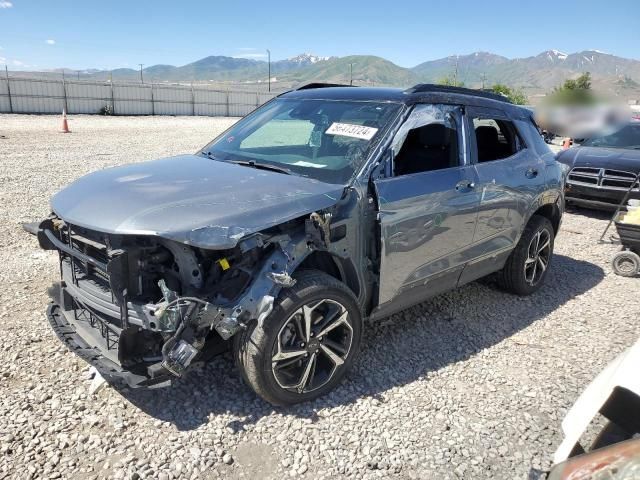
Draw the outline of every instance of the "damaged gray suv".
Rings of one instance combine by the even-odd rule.
[[[442,292],[495,272],[500,285],[514,294],[527,295],[539,289],[547,274],[563,210],[563,173],[539,133],[530,112],[490,93],[422,84],[407,90],[313,84],[281,95],[245,117],[196,154],[101,170],[79,179],[51,198],[52,215],[40,223],[37,233],[41,248],[58,251],[61,281],[52,287],[48,319],[61,340],[109,379],[140,387],[160,387],[188,373],[190,366],[230,347],[245,382],[267,401],[281,406],[315,398],[335,388],[358,357],[365,319],[385,317]]]

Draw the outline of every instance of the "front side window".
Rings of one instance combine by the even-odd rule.
[[[379,139],[383,131],[399,112],[401,105],[396,103],[291,99],[276,99],[238,122],[233,128],[204,148],[203,152],[216,160],[247,163],[253,166],[276,167],[293,174],[310,177],[328,183],[343,184],[349,180],[367,157],[372,147]]]
[[[475,134],[477,150],[477,159],[479,163],[503,159],[512,156],[522,149],[524,145],[518,134],[513,122],[507,120],[478,117],[473,117],[472,123]]]
[[[628,125],[616,132],[609,135],[591,138],[583,142],[581,146],[620,148],[633,149],[640,149],[640,125]]]
[[[398,176],[445,169],[460,166],[460,132],[458,126],[459,108],[447,105],[422,104],[415,107],[406,121],[397,132],[392,143],[392,151],[394,155],[394,175]]]

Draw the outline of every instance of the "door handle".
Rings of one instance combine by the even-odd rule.
[[[456,185],[455,189],[458,191],[462,191],[472,189],[475,187],[475,183],[469,180],[463,180],[459,182]]]
[[[538,174],[538,170],[533,168],[529,168],[525,173],[525,176],[528,178],[535,178]]]

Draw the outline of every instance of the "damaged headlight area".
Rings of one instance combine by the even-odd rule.
[[[204,360],[226,348],[226,341],[252,320],[263,321],[273,308],[274,297],[280,288],[293,285],[296,281],[288,274],[295,268],[295,258],[305,257],[301,249],[310,249],[302,225],[298,242],[289,233],[255,234],[240,241],[234,248],[226,250],[207,250],[152,236],[107,234],[68,224],[53,215],[39,225],[37,235],[41,248],[58,251],[61,280],[49,290],[54,301],[49,310],[49,319],[55,331],[68,346],[98,368],[105,377],[123,380],[131,386],[165,386],[172,378],[181,376],[196,360]]]

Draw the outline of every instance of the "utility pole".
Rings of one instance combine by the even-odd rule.
[[[65,77],[65,70],[63,67],[62,72],[62,81],[64,100],[64,111],[68,111],[67,91]]]
[[[454,77],[453,86],[458,86],[457,82],[458,68],[458,60],[459,56],[457,54],[456,56],[455,69],[454,73]]]
[[[79,82],[80,78],[80,71],[77,71],[77,79]]]
[[[113,77],[112,72],[111,70],[109,76],[109,80],[111,99],[111,115],[115,114],[115,100],[114,96]]]
[[[270,50],[268,49],[266,49],[266,51],[268,55],[268,90],[270,93],[271,89],[270,87],[271,83],[271,57]]]
[[[350,84],[352,87],[353,83],[353,63],[350,63]]]
[[[7,92],[9,101],[10,113],[13,113],[12,97],[11,96],[10,84],[8,71],[8,67],[5,63],[5,72],[7,87]]]
[[[482,90],[485,90],[485,85],[486,75],[484,72],[482,75]]]
[[[143,65],[145,65],[141,63],[139,64],[140,68],[140,77],[141,83],[145,83],[143,81]]]

